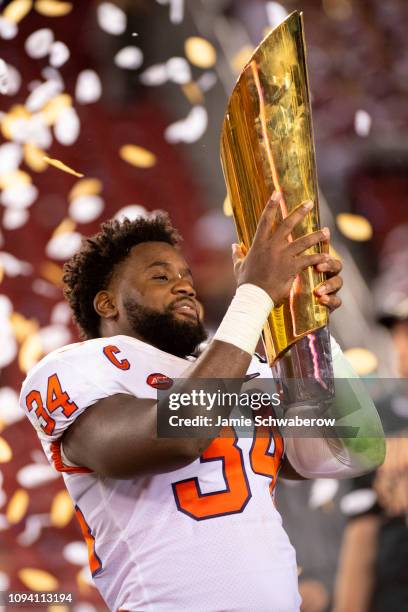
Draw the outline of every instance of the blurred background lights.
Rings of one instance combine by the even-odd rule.
[[[348,360],[351,364],[354,369],[360,376],[364,376],[368,375],[372,373],[377,369],[378,365],[378,360],[376,356],[370,351],[364,348],[357,348],[353,348],[347,349],[344,353]]]
[[[370,133],[371,129],[372,121],[371,117],[367,111],[363,110],[357,110],[355,115],[354,122],[354,127],[356,134],[362,137],[367,137]]]
[[[347,213],[339,213],[336,218],[336,223],[338,228],[343,235],[351,240],[360,241],[366,241],[372,239],[373,231],[370,221],[363,216]]]

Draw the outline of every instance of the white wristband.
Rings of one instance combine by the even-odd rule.
[[[235,295],[213,339],[232,344],[251,355],[254,353],[264,325],[274,305],[272,298],[261,288],[248,282],[238,287]]]

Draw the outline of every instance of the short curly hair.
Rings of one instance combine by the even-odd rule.
[[[74,320],[79,329],[81,338],[86,339],[97,338],[100,334],[100,318],[93,306],[93,300],[98,292],[107,288],[117,266],[127,258],[132,247],[144,242],[158,241],[167,243],[173,246],[177,246],[181,240],[179,233],[172,225],[167,213],[160,211],[147,217],[139,217],[134,220],[125,219],[121,221],[113,219],[103,223],[98,233],[92,237],[84,239],[80,249],[64,266],[63,271],[64,295],[72,310]]]

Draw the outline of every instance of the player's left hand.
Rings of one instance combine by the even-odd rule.
[[[317,265],[316,268],[317,271],[326,273],[326,280],[316,287],[314,291],[319,303],[327,307],[331,312],[338,308],[342,304],[342,300],[337,294],[343,285],[343,281],[340,273],[342,269],[342,265],[341,261],[333,257],[329,257],[328,261]]]

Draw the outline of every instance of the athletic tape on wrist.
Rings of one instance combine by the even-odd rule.
[[[238,287],[235,295],[213,339],[225,342],[231,344],[252,355],[255,351],[258,342],[264,325],[270,312],[274,306],[273,300],[263,289],[250,283],[246,283]]]

